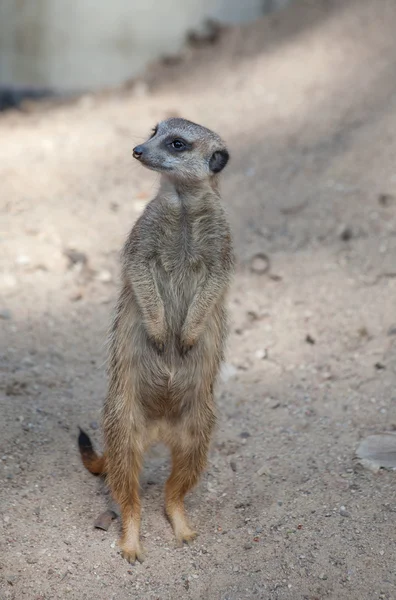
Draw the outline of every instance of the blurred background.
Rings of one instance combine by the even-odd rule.
[[[389,532],[395,515],[394,449],[387,447],[388,465],[356,457],[359,442],[372,434],[392,433],[396,426],[396,35],[396,2],[392,0],[196,1],[0,0],[0,263],[0,598],[46,600],[70,598],[86,599],[309,600],[392,600],[396,598],[395,543]],[[222,196],[233,230],[238,269],[229,299],[232,322],[227,356],[218,390],[219,422],[206,475],[188,501],[188,511],[201,536],[191,548],[174,549],[171,530],[161,513],[163,485],[170,465],[165,455],[155,448],[142,477],[144,505],[143,540],[148,552],[147,562],[129,569],[117,552],[118,521],[106,532],[93,528],[94,519],[106,507],[106,494],[81,466],[76,446],[78,426],[85,427],[100,448],[100,411],[106,391],[106,334],[118,288],[119,252],[129,230],[156,191],[159,178],[132,160],[132,148],[147,137],[154,125],[172,115],[194,120],[221,134],[232,157],[222,176]]]
[[[18,0],[14,2],[0,0],[0,85],[38,86],[63,90],[78,90],[119,84],[142,72],[148,63],[164,55],[173,55],[181,51],[188,34],[209,35],[214,24],[246,23],[286,5],[290,0],[187,0],[164,0],[160,2],[153,0],[115,0],[111,2],[88,0],[77,2],[65,2],[61,0]]]

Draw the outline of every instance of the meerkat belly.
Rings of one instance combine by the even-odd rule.
[[[160,293],[164,303],[167,323],[173,333],[179,333],[187,314],[188,309],[192,302],[199,288],[203,283],[205,279],[205,267],[197,262],[187,261],[180,261],[181,264],[177,265],[170,272],[164,270],[160,282]]]
[[[206,267],[199,241],[199,232],[195,231],[195,227],[190,223],[177,228],[172,232],[168,232],[167,239],[163,240],[163,248],[159,262],[159,283],[161,297],[163,298],[168,325],[173,332],[179,332],[191,304],[198,290],[205,280],[206,274]]]

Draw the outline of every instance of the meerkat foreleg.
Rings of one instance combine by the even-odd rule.
[[[182,355],[186,354],[194,345],[205,328],[205,324],[213,307],[216,303],[223,287],[218,278],[213,276],[206,280],[202,287],[198,289],[189,307],[182,329],[180,337],[180,350]]]
[[[135,261],[129,266],[129,270],[133,284],[133,289],[141,312],[148,336],[159,352],[163,352],[167,334],[167,327],[165,315],[164,305],[150,264],[146,264],[139,261]]]

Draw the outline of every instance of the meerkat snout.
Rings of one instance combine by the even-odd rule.
[[[133,157],[138,160],[140,159],[143,153],[143,150],[141,146],[136,146],[133,150]]]
[[[154,128],[151,137],[145,142],[133,148],[133,157],[149,169],[163,173],[175,180],[203,180],[218,174],[226,165],[229,159],[229,154],[224,143],[219,136],[207,128],[183,119],[173,118],[161,122]]]

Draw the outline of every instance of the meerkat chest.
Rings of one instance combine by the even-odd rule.
[[[209,259],[213,259],[212,255],[215,250],[216,238],[213,234],[210,216],[206,213],[197,211],[193,212],[189,212],[181,207],[176,218],[169,222],[164,231],[162,250],[161,257],[163,266],[168,273],[178,273],[180,270],[191,269],[196,272],[205,268],[205,264]]]

